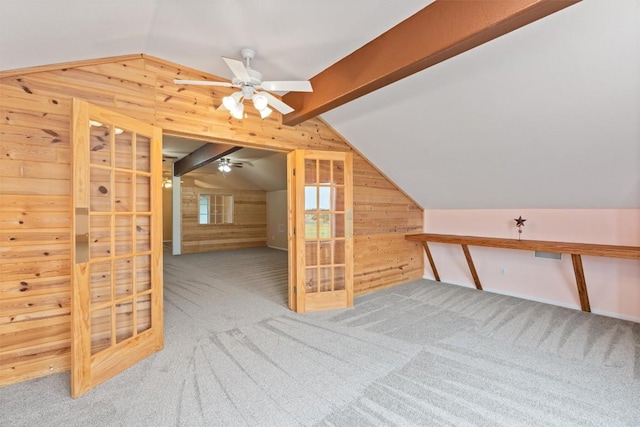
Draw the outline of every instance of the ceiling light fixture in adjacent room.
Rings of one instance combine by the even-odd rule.
[[[225,174],[231,171],[231,167],[230,163],[228,159],[222,158],[224,159],[220,159],[218,170],[224,174]]]

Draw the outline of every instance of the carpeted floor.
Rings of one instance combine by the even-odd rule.
[[[76,400],[69,398],[69,373],[54,375],[0,389],[0,425],[5,426],[233,426],[240,425],[273,426],[323,425],[332,426],[640,426],[640,324],[474,290],[422,280],[358,297],[354,309],[297,315],[286,308],[287,253],[271,249],[246,250],[165,257],[165,349]]]

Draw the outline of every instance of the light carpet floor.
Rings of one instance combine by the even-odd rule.
[[[640,324],[460,287],[422,280],[358,297],[354,309],[297,315],[286,308],[287,261],[285,252],[265,248],[178,256],[165,255],[165,349],[76,400],[69,398],[69,373],[57,374],[0,389],[0,425],[5,426],[388,426],[640,426]]]

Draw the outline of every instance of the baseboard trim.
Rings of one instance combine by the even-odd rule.
[[[596,309],[592,309],[592,313],[608,317],[616,318],[618,319],[625,320],[637,323],[640,323],[640,317],[636,316],[629,315],[612,312]]]
[[[551,300],[514,292],[507,291],[499,289],[488,288],[484,287],[484,291],[507,296],[543,303],[562,307],[572,309],[579,310],[582,308],[578,305],[561,301]],[[592,308],[591,312],[595,314],[633,322],[640,323],[640,317],[636,316],[596,309]],[[453,281],[439,282],[467,288],[475,289],[474,284]],[[428,280],[435,281],[435,277],[426,275],[422,277]]]

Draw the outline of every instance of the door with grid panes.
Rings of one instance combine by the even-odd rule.
[[[78,100],[74,100],[72,132],[73,148],[73,229],[74,235],[72,281],[72,341],[71,392],[73,397],[77,397],[162,348],[163,344],[162,292],[161,129],[149,125]]]
[[[305,312],[349,307],[353,306],[353,255],[352,164],[352,153],[297,150],[289,154],[288,163],[289,225],[289,307],[298,312]]]

